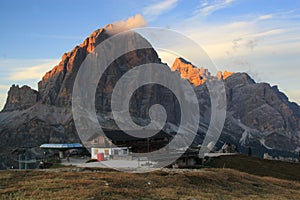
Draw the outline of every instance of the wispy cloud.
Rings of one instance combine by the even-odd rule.
[[[270,19],[274,16],[270,14],[267,15],[262,15],[258,17],[258,20],[265,20]]]
[[[8,77],[9,80],[16,81],[33,80],[37,80],[41,79],[44,74],[60,62],[59,61],[58,59],[53,59],[51,60],[47,60],[43,63],[34,66],[28,67],[17,67],[12,69]]]
[[[0,88],[0,110],[2,110],[2,108],[3,108],[6,101],[7,95],[7,93],[10,87],[10,85],[2,85],[1,83]]]
[[[32,88],[37,89],[37,81],[41,80],[42,76],[56,65],[59,63],[60,59],[0,59],[0,66],[2,78],[0,80],[0,111],[3,106],[6,100],[8,90],[12,84],[17,84],[22,85],[24,84],[29,86]]]
[[[181,21],[177,21],[178,25],[173,27],[196,41],[207,53],[219,69],[240,72],[248,72],[258,81],[263,81],[268,82],[272,85],[279,85],[282,91],[286,92],[291,99],[300,103],[299,82],[299,78],[300,48],[300,20],[295,20],[299,15],[299,11],[295,11],[281,10],[280,12],[260,13],[246,13],[222,20],[214,21],[201,20],[219,10],[228,7],[234,1],[202,1],[200,8],[196,8],[193,16],[187,19]],[[170,63],[172,56],[161,54],[169,59],[162,59]],[[285,72],[292,72],[288,74]]]
[[[7,95],[6,93],[0,93],[0,109],[1,111],[4,106],[6,101]]]
[[[288,94],[290,101],[297,102],[298,102],[299,106],[300,104],[300,89],[298,90],[288,90],[286,93]]]
[[[107,25],[106,30],[112,34],[117,33],[131,29],[136,28],[142,27],[146,26],[147,22],[146,21],[141,14],[137,14],[134,16],[130,17],[126,20],[123,20],[112,23],[113,24],[108,26]]]
[[[198,15],[203,16],[207,16],[217,11],[218,10],[225,8],[232,4],[234,0],[210,0],[212,1],[205,0],[200,4],[200,8],[194,12]]]
[[[9,85],[4,85],[0,84],[0,90],[6,90],[11,86]]]
[[[157,1],[154,3],[147,6],[143,9],[143,15],[147,17],[147,19],[151,21],[152,20],[166,12],[171,10],[177,6],[178,0],[165,0],[161,1]]]

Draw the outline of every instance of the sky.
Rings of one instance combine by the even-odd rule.
[[[140,26],[157,27],[165,28],[177,31],[187,36],[199,44],[207,53],[219,70],[224,70],[236,72],[247,72],[257,82],[267,82],[273,85],[278,85],[280,90],[286,94],[292,102],[300,103],[300,1],[294,0],[171,0],[126,1],[122,0],[96,0],[92,1],[74,0],[47,0],[43,1],[37,0],[0,0],[0,108],[2,108],[6,100],[9,88],[12,84],[25,85],[37,89],[37,83],[47,71],[51,70],[60,60],[63,53],[67,52],[79,44],[95,30],[113,22],[126,23],[126,19],[141,20]],[[162,52],[158,52],[164,61],[171,65],[173,60]]]

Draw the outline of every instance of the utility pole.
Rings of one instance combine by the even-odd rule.
[[[22,155],[19,151],[19,170],[23,169],[22,168]]]
[[[28,164],[27,160],[28,162],[27,151],[25,151],[25,162],[24,160],[25,164],[25,170],[29,169],[28,168]]]

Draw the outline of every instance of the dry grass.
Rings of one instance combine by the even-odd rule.
[[[228,168],[233,169],[251,174],[261,176],[266,176],[278,178],[283,179],[296,181],[300,182],[300,163],[293,163],[271,160],[266,160],[261,158],[255,157],[250,157],[240,154],[241,155],[229,156],[224,156],[212,159],[208,164],[208,166],[216,168]]]
[[[77,172],[66,171],[66,170],[59,172],[59,170],[53,171],[0,171],[0,191],[1,199],[109,199],[139,199],[143,200],[150,199],[221,199],[299,199],[300,195],[300,183],[267,177],[260,177],[244,173],[229,169],[209,169],[193,171],[160,171],[144,174],[136,174],[108,171],[93,172],[89,171]]]

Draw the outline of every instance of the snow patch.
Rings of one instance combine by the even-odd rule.
[[[262,138],[259,140],[262,145],[266,148],[270,150],[271,150],[273,149],[265,144],[265,140],[266,139]]]

